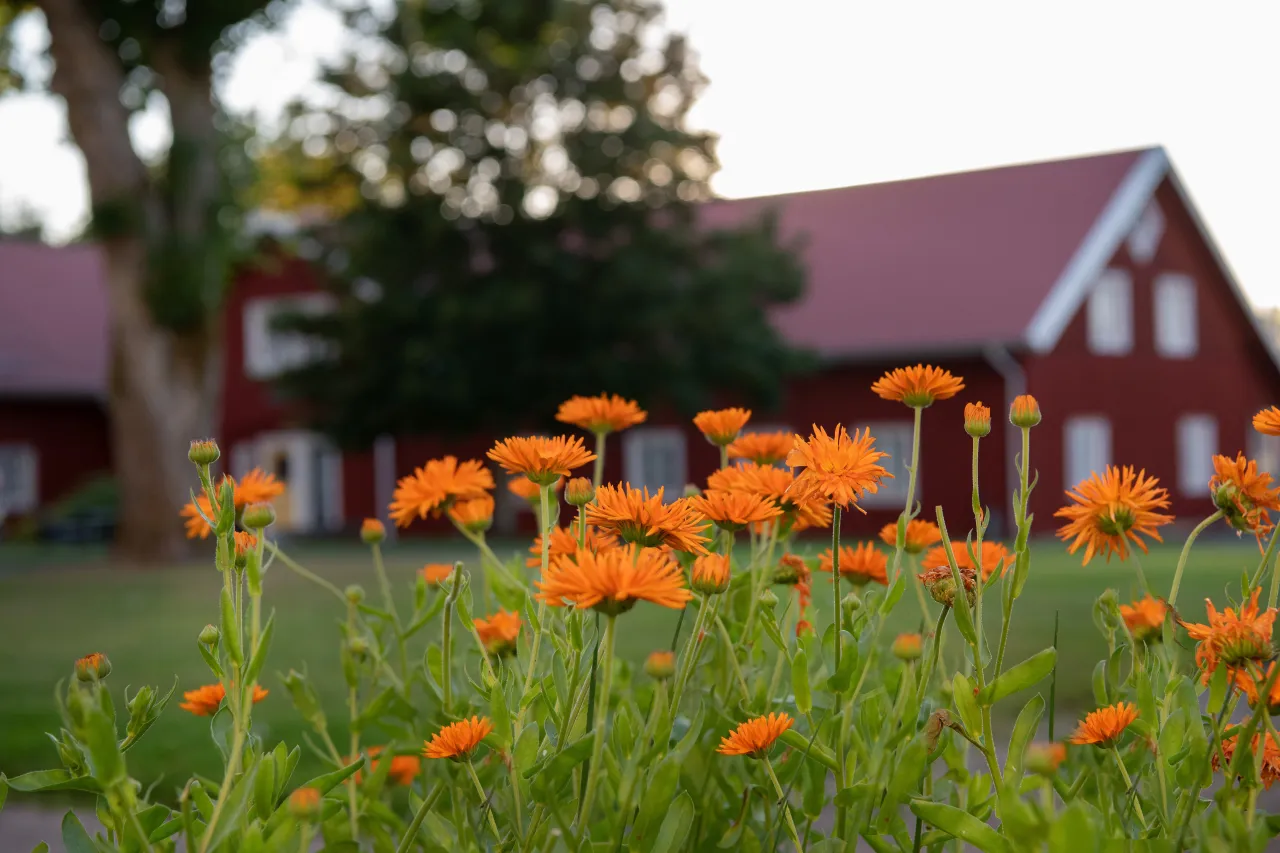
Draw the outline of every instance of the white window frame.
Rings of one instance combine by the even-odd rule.
[[[1166,272],[1156,277],[1153,288],[1153,319],[1155,351],[1164,358],[1190,358],[1195,356],[1198,350],[1198,297],[1195,279],[1185,274]]]
[[[0,458],[5,458],[13,463],[0,467],[0,521],[8,514],[30,513],[39,507],[39,453],[31,443],[0,443]]]
[[[1101,475],[1112,461],[1113,453],[1113,436],[1110,420],[1101,414],[1073,415],[1065,419],[1063,427],[1063,481],[1064,491],[1071,489],[1094,473]],[[1088,441],[1090,445],[1086,451],[1093,458],[1077,458],[1080,441]],[[1082,434],[1087,437],[1079,440],[1075,437]]]
[[[909,420],[895,420],[859,423],[850,432],[868,429],[875,440],[875,449],[889,454],[889,458],[880,460],[879,464],[894,475],[892,479],[886,478],[881,481],[877,492],[865,494],[858,502],[863,508],[902,508],[907,495],[909,477],[906,467],[910,461],[913,433],[913,423]],[[916,500],[922,500],[921,479],[918,475],[916,483]]]
[[[1118,269],[1107,269],[1098,278],[1090,294],[1086,308],[1088,349],[1095,355],[1117,356],[1129,354],[1133,348],[1133,286],[1132,279],[1128,272]]]
[[[299,334],[281,332],[272,328],[273,319],[280,314],[298,313],[310,316],[317,316],[334,310],[336,302],[330,293],[304,293],[248,299],[244,304],[242,320],[244,369],[248,377],[259,380],[270,379],[322,357],[324,353],[324,343]]]
[[[1246,425],[1246,432],[1248,443],[1247,455],[1249,459],[1256,461],[1259,471],[1269,473],[1275,478],[1280,479],[1280,437],[1261,434],[1253,430],[1251,419]],[[1263,405],[1259,404],[1255,409],[1263,409]]]
[[[1149,203],[1127,238],[1127,246],[1130,258],[1136,263],[1146,265],[1154,259],[1165,232],[1165,218],[1157,203],[1153,200]]]
[[[688,481],[688,464],[687,437],[684,430],[678,427],[655,427],[635,427],[625,432],[622,437],[624,479],[633,487],[639,489],[648,488],[651,494],[657,492],[658,488],[665,488],[664,499],[668,502],[681,496]],[[674,454],[677,476],[651,479],[648,469],[653,465],[650,455],[657,452]],[[661,483],[656,479],[665,479]]]
[[[1178,418],[1175,429],[1177,479],[1179,494],[1190,497],[1207,497],[1209,493],[1208,482],[1214,476],[1213,456],[1219,453],[1220,442],[1217,420],[1213,415],[1204,413],[1185,413]]]

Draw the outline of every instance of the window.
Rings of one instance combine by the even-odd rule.
[[[332,309],[333,301],[328,293],[313,293],[294,296],[252,299],[244,306],[243,325],[245,373],[253,379],[267,379],[304,365],[324,355],[323,343],[296,333],[274,329],[275,318],[291,314],[320,315]]]
[[[889,454],[889,458],[880,460],[880,464],[892,475],[893,479],[886,478],[880,482],[878,491],[874,494],[868,493],[858,503],[866,508],[892,508],[901,510],[906,500],[909,477],[907,466],[911,458],[913,426],[910,421],[864,423],[857,426],[857,430],[868,429],[875,440],[875,450]],[[917,478],[915,500],[921,500],[920,478]]]
[[[7,514],[26,513],[35,510],[38,504],[37,453],[33,446],[22,444],[0,444],[0,521]]]
[[[1088,345],[1091,352],[1100,355],[1125,355],[1132,349],[1133,337],[1132,284],[1128,273],[1121,270],[1110,269],[1103,272],[1095,284],[1088,302],[1087,311]]]
[[[1154,310],[1155,346],[1157,353],[1166,358],[1187,358],[1195,355],[1198,345],[1196,288],[1194,280],[1188,276],[1176,273],[1162,273],[1156,278],[1154,286]]]
[[[652,427],[648,428],[634,428],[623,434],[623,450],[624,477],[634,488],[647,488],[652,492],[665,487],[665,498],[668,502],[681,496],[687,481],[686,442],[682,429],[669,427]]]
[[[1087,415],[1070,417],[1066,421],[1064,427],[1065,458],[1064,463],[1064,489],[1070,489],[1096,472],[1102,474],[1111,460],[1111,428],[1108,420],[1103,416]]]
[[[1212,458],[1218,451],[1218,433],[1214,416],[1202,414],[1187,414],[1179,418],[1176,428],[1177,460],[1177,476],[1179,491],[1186,496],[1205,496],[1209,494],[1208,482],[1214,475]]]
[[[1280,437],[1264,435],[1253,429],[1250,421],[1246,428],[1246,432],[1248,436],[1248,458],[1255,460],[1260,471],[1271,474],[1275,478],[1280,478]],[[1253,408],[1259,409],[1264,408],[1261,404]]]
[[[1148,264],[1154,257],[1165,229],[1165,219],[1158,205],[1153,201],[1144,211],[1127,240],[1128,253],[1135,263]]]

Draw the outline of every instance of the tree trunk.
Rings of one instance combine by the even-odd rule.
[[[218,376],[218,354],[213,320],[193,332],[178,334],[155,323],[145,300],[149,247],[170,229],[170,213],[160,204],[146,168],[133,149],[128,130],[129,114],[118,98],[125,78],[117,57],[98,37],[98,23],[87,7],[93,0],[39,0],[51,37],[50,51],[56,64],[50,87],[66,101],[69,128],[85,159],[95,218],[109,208],[116,227],[102,230],[99,237],[106,265],[111,347],[109,402],[114,469],[121,494],[117,548],[128,558],[151,563],[173,559],[185,550],[178,513],[197,481],[185,454],[189,440],[212,435]],[[184,91],[182,96],[205,101],[209,137],[213,137],[211,93],[206,80],[203,91]],[[174,116],[198,113],[198,108],[176,103],[170,107]],[[188,199],[189,206],[208,201],[207,197]],[[192,196],[207,189],[199,185]]]

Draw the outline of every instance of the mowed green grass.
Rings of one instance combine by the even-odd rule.
[[[53,698],[57,680],[69,676],[74,659],[95,650],[108,653],[115,669],[109,680],[123,712],[122,688],[151,683],[166,691],[177,676],[180,692],[213,680],[198,653],[195,637],[204,624],[217,621],[218,576],[208,563],[145,571],[106,567],[102,560],[76,561],[74,551],[43,560],[38,554],[0,548],[0,771],[9,775],[56,766],[56,752],[43,733],[59,726]],[[1098,560],[1084,568],[1053,539],[1034,542],[1031,575],[1013,616],[1006,662],[1012,664],[1051,644],[1055,611],[1060,619],[1057,713],[1069,715],[1091,705],[1090,674],[1106,648],[1091,619],[1095,598],[1110,585],[1126,600],[1136,588],[1132,565]],[[263,679],[272,694],[255,709],[255,721],[268,744],[281,740],[300,744],[304,732],[277,675],[292,668],[309,670],[327,707],[337,742],[342,743],[345,689],[339,672],[337,623],[343,616],[341,605],[328,594],[276,564],[267,575],[265,603],[277,611],[275,638]],[[178,697],[129,758],[132,773],[147,784],[161,777],[174,786],[192,770],[214,776],[220,763],[208,734],[208,721],[177,709]],[[1220,539],[1203,541],[1194,549],[1178,600],[1185,617],[1202,618],[1205,595],[1220,601],[1226,588],[1233,587],[1238,598],[1240,571],[1254,571],[1261,556],[1252,540]],[[303,563],[341,587],[359,582],[376,601],[377,585],[366,551],[346,544],[307,544],[292,551]],[[621,619],[617,653],[634,662],[670,642],[676,619],[674,613],[644,603]],[[409,609],[414,572],[426,562],[473,559],[473,552],[461,541],[395,545],[387,550],[387,570]],[[1142,562],[1156,593],[1167,594],[1179,551],[1175,545],[1155,548]],[[917,630],[922,620],[915,594],[908,590],[896,610],[885,639],[898,630]],[[815,577],[816,620],[821,631],[830,619],[830,593],[824,577]],[[985,614],[993,648],[999,621],[999,595],[989,599]],[[419,655],[425,642],[439,640],[433,627],[412,649]],[[524,546],[510,541],[495,548],[504,557]],[[823,546],[815,539],[804,550],[814,553]],[[950,642],[952,666],[959,645]],[[303,769],[319,766],[308,756]],[[1017,707],[1000,708],[1006,714],[1016,713]]]

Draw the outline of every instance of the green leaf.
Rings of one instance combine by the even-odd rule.
[[[974,695],[972,683],[962,673],[956,673],[953,679],[953,700],[962,723],[970,734],[975,737],[981,730],[981,719],[979,709]]]
[[[680,763],[676,755],[668,754],[654,769],[646,787],[634,825],[634,835],[638,838],[643,838],[650,827],[660,815],[664,814],[671,805],[680,776]]]
[[[587,734],[568,745],[539,771],[535,773],[531,781],[537,789],[547,796],[552,795],[562,783],[568,779],[574,767],[584,761],[590,756],[593,738],[591,734]]]
[[[536,760],[538,743],[538,729],[536,723],[528,723],[517,739],[513,753],[513,759],[517,770],[523,777]]]
[[[104,789],[93,776],[73,777],[70,773],[64,770],[32,771],[6,780],[8,787],[21,792],[32,792],[66,790],[76,790],[94,793],[102,793]]]
[[[1047,648],[1005,671],[983,689],[979,697],[980,704],[990,706],[1008,696],[1033,686],[1050,674],[1056,662],[1056,649]]]
[[[808,715],[812,708],[812,700],[806,652],[802,649],[796,652],[791,661],[792,686],[796,708],[801,714]]]
[[[32,853],[50,853],[50,848],[46,842],[39,842],[34,849],[33,847]]]
[[[91,773],[104,789],[123,782],[127,779],[126,767],[118,739],[113,708],[108,691],[104,688],[98,691],[98,704],[85,703],[86,712],[79,734],[86,749]]]
[[[225,676],[221,666],[209,648],[202,643],[197,643],[198,648],[202,657],[217,680],[222,681]]]
[[[783,638],[776,620],[776,615],[771,608],[765,608],[759,621],[765,632],[769,638],[779,650],[785,655],[789,655],[788,644]]]
[[[1010,745],[1005,767],[1005,781],[1007,789],[1017,791],[1021,783],[1026,748],[1034,737],[1045,708],[1045,702],[1041,694],[1035,694],[1024,706],[1017,717],[1010,740]]]
[[[0,774],[0,811],[2,811],[7,797],[8,789],[6,778],[3,774]]]
[[[1106,660],[1100,660],[1095,666],[1092,677],[1092,686],[1094,695],[1095,703],[1098,707],[1103,707],[1109,705],[1108,694],[1106,679]]]
[[[162,841],[176,834],[182,830],[183,824],[182,816],[176,816],[164,822],[154,829],[150,834],[148,840],[153,843]]]
[[[905,590],[905,584],[906,572],[899,572],[898,576],[887,592],[881,604],[879,611],[882,616],[891,612],[894,607],[901,598]]]
[[[434,643],[428,646],[425,655],[425,660],[428,672],[436,685],[443,684],[443,673],[444,669],[443,654],[439,646]]]
[[[891,819],[897,816],[897,809],[909,793],[917,791],[924,772],[927,756],[927,747],[921,737],[915,737],[899,754],[879,810],[879,821],[881,829],[887,829]]]
[[[243,677],[245,682],[251,684],[256,681],[261,671],[273,637],[275,611],[273,609],[260,636],[259,643],[247,668]]]
[[[989,826],[975,817],[951,805],[923,800],[913,800],[910,804],[911,811],[924,821],[973,846],[986,853],[1012,853],[1012,849],[1008,842]]]
[[[233,833],[242,831],[242,818],[247,809],[261,763],[257,761],[234,784],[229,791],[220,791],[219,803],[223,808],[219,821],[213,828],[212,833],[201,843],[211,850],[216,849],[219,844]]]
[[[490,688],[490,714],[492,721],[496,745],[505,753],[512,741],[512,724],[509,710],[500,679],[495,679]]]
[[[695,811],[692,799],[688,791],[683,791],[671,805],[654,839],[654,843],[649,849],[650,853],[674,853],[684,848],[693,821]]]
[[[61,834],[67,853],[99,853],[96,846],[74,811],[69,810],[64,816],[61,825]]]
[[[1209,714],[1215,716],[1220,713],[1226,700],[1228,683],[1227,679],[1228,667],[1218,666],[1210,677],[1209,686],[1209,696],[1207,709]]]
[[[850,688],[859,659],[856,649],[851,637],[846,631],[841,633],[847,640],[843,646],[844,653],[841,659],[839,668],[827,681],[827,689],[833,692],[842,693]]]
[[[222,755],[224,764],[230,761],[230,750],[233,737],[234,723],[233,716],[228,706],[225,702],[214,714],[210,720],[210,730],[212,739]]]
[[[860,782],[846,788],[840,789],[832,800],[833,804],[838,807],[851,807],[867,799],[873,794],[880,790],[879,786],[873,785],[869,782]]]
[[[353,762],[336,770],[314,777],[298,786],[300,788],[310,787],[318,790],[322,796],[342,783],[349,777],[362,768],[365,759],[361,755]]]
[[[353,729],[361,731],[370,724],[376,722],[385,712],[397,694],[393,687],[386,687],[373,698],[360,712],[352,724]]]
[[[260,820],[265,821],[270,818],[274,810],[275,777],[276,763],[269,755],[259,759],[255,781],[253,802],[255,812]]]

